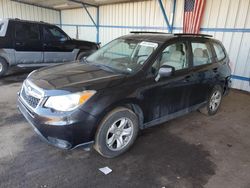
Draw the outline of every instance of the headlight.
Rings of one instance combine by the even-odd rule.
[[[44,106],[59,111],[71,111],[75,109],[86,102],[89,99],[97,92],[92,90],[91,90],[87,90],[82,92],[70,94],[58,96],[53,96],[49,97]]]

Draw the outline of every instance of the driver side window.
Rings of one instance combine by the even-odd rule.
[[[184,43],[180,42],[178,43],[172,44],[168,46],[162,51],[160,55],[156,61],[153,65],[153,72],[156,72],[160,67],[164,65],[168,65],[173,67],[176,69],[174,70],[179,70],[187,68],[188,66],[186,55],[186,48]]]
[[[45,26],[43,27],[44,39],[47,41],[63,41],[67,40],[68,37],[56,27],[50,26]]]

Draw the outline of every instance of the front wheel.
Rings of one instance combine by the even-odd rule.
[[[103,156],[109,158],[113,158],[123,153],[129,149],[133,144],[136,138],[138,133],[139,127],[138,119],[134,112],[129,109],[121,107],[119,107],[109,113],[103,120],[99,127],[96,135],[94,147],[96,151],[100,153]]]
[[[78,55],[76,60],[83,62],[85,60],[83,59],[87,57],[87,53],[85,52],[80,52]]]
[[[219,86],[215,86],[210,95],[208,99],[208,101],[205,107],[204,107],[198,110],[202,113],[208,115],[212,115],[216,114],[220,106],[222,98],[222,88]]]
[[[0,77],[4,76],[7,72],[8,70],[8,65],[6,61],[2,58],[0,56]]]

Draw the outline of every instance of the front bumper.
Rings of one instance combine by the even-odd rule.
[[[17,106],[20,111],[24,116],[29,123],[31,124],[35,131],[42,139],[48,143],[57,147],[65,149],[69,149],[74,148],[80,145],[82,146],[87,145],[93,143],[97,122],[95,117],[81,110],[77,110],[73,112],[67,113],[53,112],[49,109],[45,109],[40,107],[40,109],[32,110],[27,107],[22,101],[22,100],[18,95],[18,102]]]
[[[225,96],[229,94],[230,89],[232,86],[231,76],[230,76],[226,78],[226,81],[224,87],[224,94],[223,92],[224,96]]]

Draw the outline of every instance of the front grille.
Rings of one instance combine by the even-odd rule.
[[[28,94],[24,91],[26,90],[24,88],[21,93],[22,96],[26,103],[27,101],[28,105],[32,107],[32,108],[36,108],[40,100],[40,99],[34,97],[30,95],[26,95]]]
[[[20,92],[21,97],[26,104],[33,108],[36,108],[38,105],[42,97],[42,93],[38,91],[39,90],[35,88],[30,82],[26,81],[25,81],[22,88],[21,93]]]

